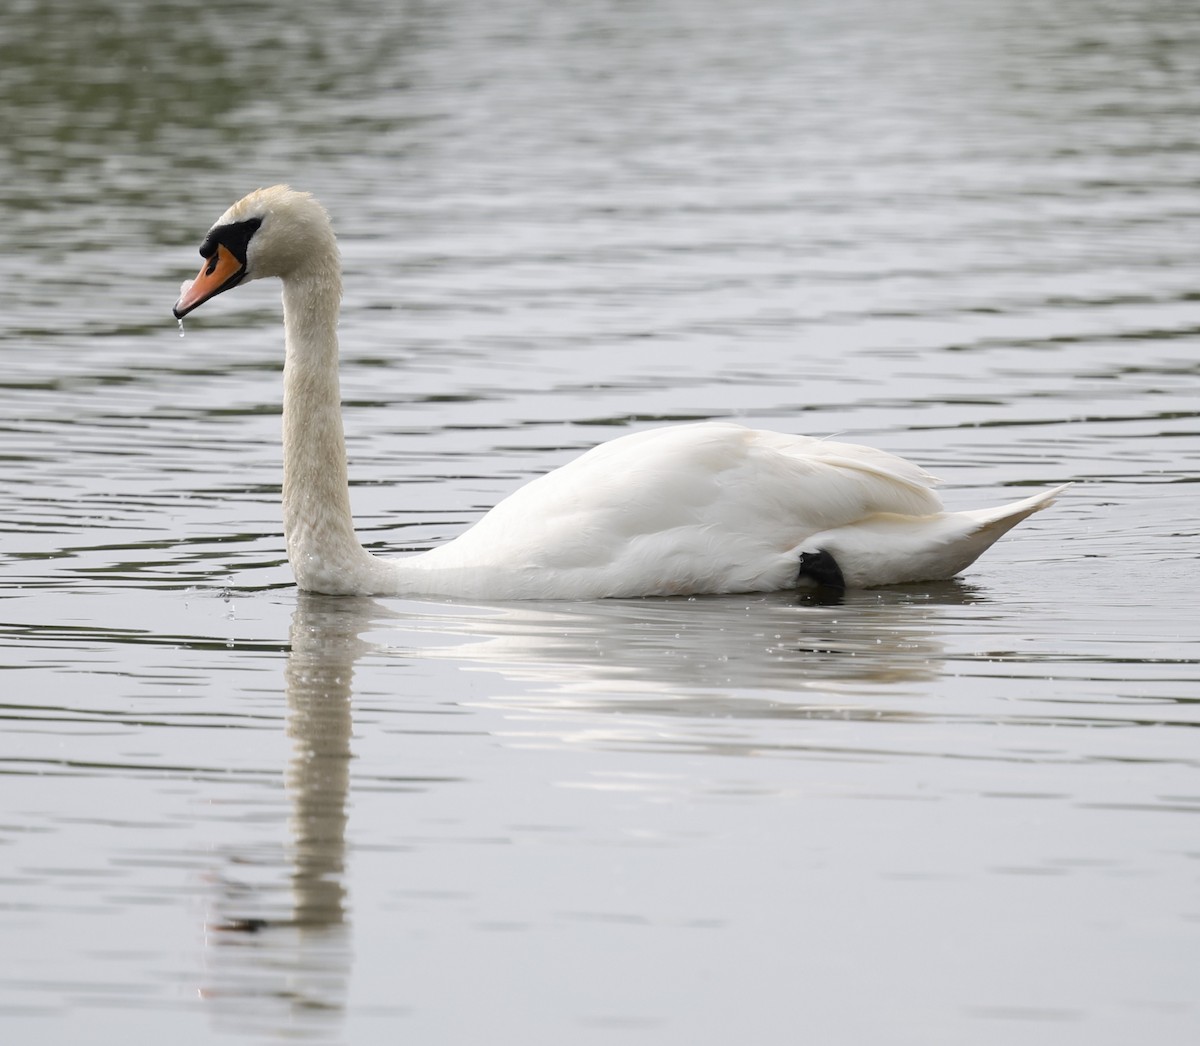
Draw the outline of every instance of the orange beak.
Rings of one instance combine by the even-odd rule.
[[[224,245],[218,244],[213,255],[207,259],[196,278],[183,292],[173,308],[174,317],[180,319],[206,301],[220,293],[235,286],[245,274],[246,266]]]

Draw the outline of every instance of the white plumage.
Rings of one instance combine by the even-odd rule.
[[[284,408],[284,521],[290,562],[302,589],[339,594],[416,595],[493,599],[606,597],[771,591],[804,585],[802,553],[831,556],[845,585],[858,587],[947,578],[961,571],[1013,525],[1052,502],[1060,487],[996,509],[946,514],[932,488],[935,479],[911,462],[871,448],[714,422],[654,429],[615,438],[514,492],[458,538],[421,555],[384,559],[367,553],[355,537],[349,505],[339,389],[336,325],[341,293],[340,261],[329,216],[310,195],[279,186],[253,192],[228,210],[211,229],[200,251],[207,263],[174,307],[178,318],[237,283],[271,275],[282,279],[286,344]]]

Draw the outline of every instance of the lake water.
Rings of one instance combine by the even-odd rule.
[[[6,1043],[158,1042],[455,1043],[1194,1043],[1200,1038],[1200,613],[1197,608],[1200,443],[1200,9],[1185,0],[685,2],[296,2],[277,12],[225,0],[10,0],[0,13],[0,342],[4,481],[0,486],[0,934],[0,1033]],[[333,213],[344,251],[343,388],[355,511],[363,540],[383,552],[424,548],[450,538],[516,485],[619,433],[666,421],[715,417],[872,443],[941,474],[949,507],[982,507],[1074,480],[1057,506],[1023,524],[956,582],[852,594],[838,605],[809,605],[792,596],[492,605],[306,597],[293,588],[278,519],[281,329],[277,289],[266,282],[218,299],[177,329],[169,311],[209,223],[250,188],[283,180],[317,193]]]

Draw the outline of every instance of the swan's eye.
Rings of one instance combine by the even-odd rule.
[[[224,246],[242,263],[246,264],[249,244],[252,238],[262,224],[262,218],[252,218],[247,220],[229,225],[222,229],[219,241]]]
[[[245,221],[223,225],[211,230],[198,250],[202,257],[210,261],[205,275],[211,275],[217,263],[217,248],[222,245],[243,264],[245,264],[250,240],[262,224],[262,218],[253,218]]]

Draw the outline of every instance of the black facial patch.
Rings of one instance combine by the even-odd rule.
[[[821,588],[842,591],[846,586],[844,576],[834,557],[825,550],[814,552],[802,552],[799,557],[799,568],[797,578],[798,585],[802,585],[806,582]]]
[[[218,245],[223,245],[245,266],[249,241],[262,224],[262,219],[257,217],[240,222],[217,226],[210,230],[198,251],[202,257],[207,259],[215,257]]]

